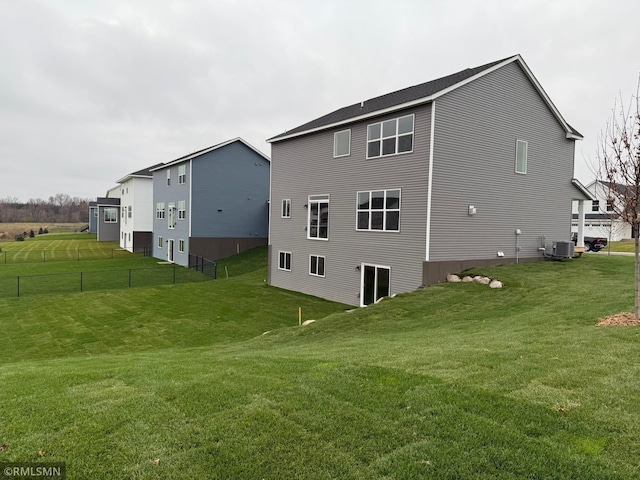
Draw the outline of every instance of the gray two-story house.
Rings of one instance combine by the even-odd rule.
[[[268,233],[268,212],[270,161],[268,157],[239,137],[204,149],[150,169],[153,176],[153,257],[185,266],[189,265],[189,256],[217,260],[267,243]]]
[[[574,143],[583,136],[566,122],[521,57],[517,55],[345,107],[271,138],[272,152],[271,213],[269,245],[269,284],[354,305],[368,305],[380,298],[435,283],[470,266],[539,260],[551,251],[553,241],[569,241],[572,199],[584,200],[589,196],[574,178]]]

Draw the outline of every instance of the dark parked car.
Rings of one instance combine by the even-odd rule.
[[[589,237],[585,236],[584,238],[585,252],[592,251],[597,252],[607,246],[608,242],[607,238],[601,237]],[[573,233],[572,240],[577,245],[577,233]]]

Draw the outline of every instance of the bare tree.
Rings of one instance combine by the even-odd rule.
[[[615,102],[612,114],[598,140],[598,149],[597,156],[598,162],[597,179],[607,187],[607,200],[621,220],[631,225],[635,244],[635,318],[640,320],[640,245],[639,241],[640,211],[640,77],[635,94],[626,106],[621,97],[619,103]]]

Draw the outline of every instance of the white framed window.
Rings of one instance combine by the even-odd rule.
[[[175,203],[171,202],[172,203],[168,203],[168,228],[171,229],[175,229],[176,222],[175,219],[175,214],[176,210]]]
[[[614,210],[614,208],[612,202],[608,201],[606,203],[606,211],[609,212],[613,212]]]
[[[362,306],[373,304],[381,298],[389,296],[390,292],[391,269],[387,266],[365,264],[361,264],[361,294],[360,298]]]
[[[156,219],[165,219],[165,204],[164,202],[160,202],[156,204]]]
[[[366,231],[399,231],[399,227],[401,204],[401,189],[390,189],[388,190],[363,191],[357,192],[357,201],[356,210],[357,214],[356,223],[356,229]]]
[[[128,240],[131,241],[131,233],[128,233]]]
[[[345,156],[350,156],[351,129],[344,130],[334,133],[334,148],[333,157],[335,158]]]
[[[98,209],[93,209],[93,216],[97,218],[98,216]]]
[[[409,115],[368,125],[367,130],[367,158],[373,158],[404,153],[409,153],[413,151],[414,124],[415,115]]]
[[[183,239],[179,239],[178,244],[178,251],[182,253],[184,253],[185,242]]]
[[[171,180],[170,169],[167,169],[166,181],[166,185],[167,187],[170,186],[171,182]]]
[[[325,276],[325,256],[310,255],[309,259],[309,275],[323,277]]]
[[[521,140],[516,140],[516,156],[515,173],[527,174],[527,170],[528,142]]]
[[[132,206],[128,206],[128,218],[132,218]]]
[[[178,183],[181,184],[185,184],[186,182],[186,165],[180,165],[178,168]]]
[[[121,209],[121,216],[124,220],[125,216],[125,213],[126,207],[125,207]]]
[[[162,236],[158,236],[158,242],[157,244],[158,248],[163,248],[163,238]]]
[[[282,201],[281,218],[291,218],[291,199],[283,199]]]
[[[113,208],[109,207],[104,209],[104,222],[107,223],[117,223],[118,221],[117,212],[117,208]]]
[[[281,251],[279,251],[279,260],[278,267],[280,270],[291,271],[291,252]]]
[[[186,201],[183,200],[178,202],[178,219],[181,220],[185,220],[186,218]]]
[[[599,212],[599,200],[594,200],[593,199],[591,208],[592,212]]]
[[[307,236],[308,239],[315,239],[328,240],[329,212],[329,195],[313,195],[308,197],[308,213]]]

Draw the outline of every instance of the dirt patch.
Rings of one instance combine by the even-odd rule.
[[[640,321],[635,319],[635,315],[631,313],[621,313],[601,319],[597,324],[597,326],[640,326]]]

